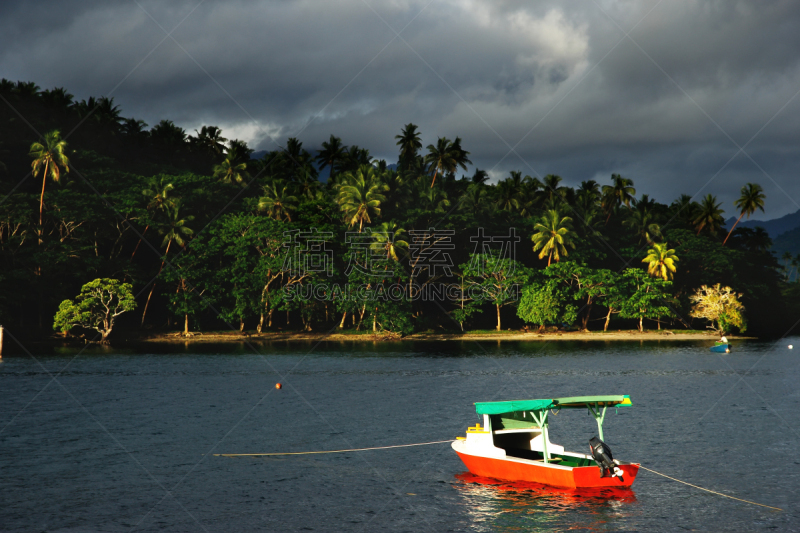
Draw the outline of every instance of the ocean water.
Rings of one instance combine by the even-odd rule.
[[[170,346],[165,348],[60,350],[44,354],[6,356],[0,365],[0,531],[94,532],[141,531],[433,531],[721,531],[800,530],[800,352],[786,349],[799,339],[784,339],[778,342],[739,341],[731,354],[712,354],[702,342],[460,342],[294,343]],[[629,394],[635,406],[608,412],[603,433],[616,457],[728,495],[784,509],[776,511],[713,495],[641,470],[631,491],[594,492],[557,490],[533,484],[508,483],[471,477],[448,444],[337,454],[226,458],[212,454],[320,451],[450,440],[478,421],[472,402],[590,394]],[[593,419],[577,409],[551,417],[551,441],[582,452],[597,429]]]

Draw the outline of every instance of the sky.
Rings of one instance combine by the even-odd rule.
[[[394,138],[408,122],[419,126],[424,147],[441,137],[460,138],[474,166],[488,171],[494,182],[514,170],[536,177],[557,173],[571,187],[590,178],[607,185],[613,172],[633,180],[637,190],[668,204],[681,194],[716,196],[729,217],[735,214],[734,202],[745,182],[760,183],[767,194],[766,211],[753,217],[768,220],[800,209],[800,131],[800,3],[780,0],[619,0],[423,0],[127,1],[57,0],[0,2],[0,77],[36,82],[41,88],[65,87],[80,100],[92,96],[111,96],[124,116],[140,118],[151,125],[168,118],[191,133],[203,125],[220,125],[225,137],[245,140],[255,150],[276,150],[295,136],[312,152],[333,133],[346,144],[368,148],[373,156],[395,163],[398,151]]]

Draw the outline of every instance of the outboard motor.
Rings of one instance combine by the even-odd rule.
[[[601,477],[618,477],[622,480],[623,472],[615,463],[610,449],[606,444],[597,437],[593,437],[589,442],[592,455],[599,467],[601,472]]]

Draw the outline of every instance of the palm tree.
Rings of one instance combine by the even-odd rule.
[[[417,130],[418,126],[412,123],[405,125],[400,135],[396,135],[397,142],[396,145],[400,147],[399,162],[401,168],[405,170],[409,163],[417,158],[418,151],[423,147],[420,138],[420,134]]]
[[[595,199],[595,201],[599,201],[601,197],[601,193],[599,184],[594,180],[588,180],[581,182],[581,183],[578,189],[578,192],[588,196],[589,197]]]
[[[113,103],[113,97],[106,97],[104,96],[97,99],[94,115],[98,121],[112,125],[114,129],[118,128],[121,120],[122,120],[120,107]]]
[[[670,207],[670,221],[675,220],[679,223],[690,227],[696,215],[696,211],[699,209],[699,205],[692,200],[692,196],[683,193],[680,197],[673,201]]]
[[[195,218],[192,215],[182,219],[179,214],[180,205],[180,201],[176,200],[172,205],[166,208],[166,212],[167,218],[164,224],[159,229],[159,234],[164,236],[161,245],[162,248],[166,246],[165,253],[156,278],[162,271],[172,243],[174,242],[183,248],[185,245],[185,239],[191,237],[194,232],[185,224]],[[143,326],[145,319],[147,309],[155,287],[155,282],[154,280],[144,308],[141,323]]]
[[[384,222],[377,226],[376,230],[371,233],[375,241],[372,245],[373,250],[386,251],[386,259],[398,260],[397,250],[400,248],[408,249],[409,245],[407,241],[401,239],[400,236],[406,232],[406,230],[398,227],[397,223],[393,222]]]
[[[445,137],[439,137],[436,146],[430,144],[427,148],[429,153],[425,157],[425,161],[433,171],[433,178],[431,184],[432,188],[439,171],[455,170],[456,166],[453,156],[449,151],[450,145],[450,141]]]
[[[640,243],[643,238],[647,244],[653,244],[656,239],[661,239],[661,229],[658,223],[656,223],[657,217],[650,209],[655,205],[655,201],[649,199],[648,195],[643,194],[641,200],[635,201],[635,209],[631,212],[629,217],[622,224],[632,228],[640,236]]]
[[[310,199],[315,199],[317,190],[320,186],[320,182],[318,181],[316,172],[312,164],[308,163],[296,175],[295,183],[299,194],[300,194]]]
[[[542,182],[537,178],[526,175],[522,180],[520,192],[520,199],[521,205],[520,214],[524,216],[528,216],[533,213],[535,208],[539,205],[541,198],[542,190],[544,186]]]
[[[14,92],[19,96],[24,97],[31,98],[39,96],[40,92],[40,88],[37,84],[33,82],[29,82],[17,81],[14,88]]]
[[[174,190],[174,186],[167,177],[163,177],[158,178],[152,177],[146,188],[142,190],[142,194],[148,201],[146,208],[148,212],[167,212],[174,204],[173,200],[169,199],[169,193]],[[150,224],[147,224],[131,256],[131,262],[141,243],[145,233],[148,231]]]
[[[318,150],[318,154],[316,159],[320,170],[326,167],[330,168],[329,180],[333,179],[336,171],[344,161],[346,154],[346,148],[342,143],[340,138],[331,135],[329,141],[322,143],[322,150]]]
[[[185,145],[186,137],[186,133],[184,129],[176,125],[170,120],[163,119],[151,129],[149,133],[150,137],[155,143],[157,147],[166,150],[176,150],[181,148]]]
[[[231,141],[225,159],[219,164],[213,167],[214,177],[220,179],[223,183],[234,184],[232,183],[243,184],[249,176],[246,170],[247,166],[245,158],[245,154],[240,146]]]
[[[610,219],[611,215],[616,208],[624,204],[629,208],[637,190],[633,186],[633,180],[624,178],[618,174],[611,174],[612,185],[604,185],[602,188],[602,206],[607,214],[606,225]]]
[[[365,148],[361,148],[357,146],[351,146],[348,151],[348,159],[350,162],[350,164],[359,166],[372,164],[374,158],[370,155],[369,150]]]
[[[583,182],[576,192],[574,202],[574,212],[580,223],[578,226],[578,232],[584,236],[590,236],[597,237],[601,235],[598,227],[601,220],[600,214],[599,201],[600,196],[599,187],[592,179],[587,182]],[[591,184],[595,184],[593,188]]]
[[[724,222],[723,215],[724,211],[720,209],[721,203],[716,203],[716,198],[708,193],[703,199],[699,206],[693,223],[697,230],[697,236],[702,230],[707,228],[710,234],[715,235]]]
[[[479,183],[472,183],[467,188],[464,194],[459,201],[460,207],[464,210],[471,213],[478,214],[482,213],[487,208],[488,200],[487,201],[488,192],[487,187]]]
[[[55,182],[60,182],[60,167],[63,167],[66,172],[69,172],[69,161],[66,155],[67,143],[60,138],[60,133],[57,129],[45,134],[42,143],[36,142],[31,145],[29,155],[33,158],[32,167],[32,173],[35,178],[41,171],[43,176],[42,190],[40,198],[39,217],[40,234],[39,237],[41,242],[41,233],[43,204],[43,200],[47,178],[51,178]]]
[[[154,177],[150,179],[146,189],[142,189],[142,195],[148,199],[147,210],[158,210],[165,211],[173,205],[168,198],[169,193],[174,190],[174,186],[168,177],[163,176],[159,178]]]
[[[772,245],[772,240],[766,230],[762,227],[759,226],[754,229],[752,234],[748,241],[749,250],[761,252],[767,252]]]
[[[665,280],[671,279],[673,274],[676,270],[675,264],[678,260],[674,249],[667,249],[667,243],[655,243],[652,248],[648,250],[648,255],[641,261],[648,264],[648,274],[654,277],[659,277]]]
[[[453,142],[451,148],[455,158],[457,166],[462,168],[463,170],[467,170],[467,165],[472,163],[468,156],[470,153],[462,148],[461,143],[462,142],[461,138],[457,136]],[[454,168],[452,172],[456,172]]]
[[[46,105],[51,108],[65,110],[73,105],[74,96],[61,87],[57,87],[52,89],[46,90],[40,93],[40,97],[43,102]]]
[[[121,130],[124,135],[136,138],[145,135],[148,124],[141,119],[128,118],[122,120],[121,126]]]
[[[542,184],[542,190],[540,194],[541,203],[547,206],[551,209],[556,209],[560,207],[565,197],[566,187],[560,185],[562,180],[561,176],[549,174],[544,177]]]
[[[387,187],[387,197],[386,204],[395,209],[398,209],[409,202],[413,201],[410,190],[409,183],[401,173],[393,170],[388,170],[382,173],[382,180]]]
[[[167,216],[167,220],[159,230],[159,234],[164,236],[160,247],[166,246],[165,258],[168,254],[170,246],[173,242],[184,248],[185,244],[185,238],[193,236],[193,231],[185,224],[195,219],[191,215],[184,218],[180,218],[179,213],[180,205],[180,201],[176,200],[169,206],[165,209]]]
[[[784,272],[785,280],[788,281],[790,275],[793,258],[791,252],[785,251],[782,256],[781,259],[785,262],[784,267]]]
[[[473,174],[470,178],[471,184],[483,184],[490,178],[487,171],[476,168]]]
[[[419,205],[428,213],[445,213],[446,210],[451,204],[445,191],[440,189],[423,188],[419,196],[420,203]]]
[[[381,182],[375,168],[370,165],[361,165],[355,173],[348,173],[344,175],[336,200],[344,214],[349,228],[358,223],[360,233],[365,222],[371,223],[370,213],[379,217],[381,212],[380,206],[381,202],[385,201],[385,197],[382,193],[387,190],[387,186]]]
[[[200,131],[196,130],[196,137],[191,137],[190,141],[203,151],[218,156],[222,156],[226,149],[225,142],[228,140],[222,136],[222,130],[216,126],[202,126]]]
[[[269,217],[279,221],[285,219],[291,223],[291,214],[296,208],[297,197],[292,195],[290,184],[282,180],[277,180],[264,187],[264,195],[259,199],[258,206],[258,211],[266,211]]]
[[[508,211],[519,211],[523,206],[523,202],[522,195],[523,185],[521,172],[517,171],[511,171],[510,177],[499,182],[496,187],[497,200],[495,204],[499,210]]]
[[[734,202],[735,206],[740,209],[740,215],[731,228],[723,242],[723,247],[736,226],[745,214],[749,218],[759,208],[764,213],[764,204],[765,196],[760,185],[752,183],[747,183],[741,190],[741,195],[739,199]]]
[[[561,255],[568,256],[567,246],[574,248],[576,247],[572,241],[571,217],[560,217],[559,213],[555,210],[548,210],[534,227],[535,232],[532,236],[532,240],[534,244],[533,252],[541,250],[538,257],[541,259],[548,255],[548,266],[550,266],[552,260],[559,262]]]
[[[455,141],[451,141],[444,137],[440,137],[436,145],[430,144],[427,148],[429,152],[425,157],[425,161],[433,172],[431,187],[433,187],[437,176],[440,172],[445,173],[455,172],[458,167],[466,170],[466,165],[471,162],[468,158],[469,152],[464,151],[460,146],[461,140],[457,137]]]

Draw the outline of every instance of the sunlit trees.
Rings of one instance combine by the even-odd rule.
[[[661,317],[675,317],[674,307],[676,303],[670,294],[669,289],[672,283],[661,278],[647,276],[641,269],[629,268],[623,272],[621,284],[627,285],[627,298],[621,302],[620,317],[637,319],[639,332],[643,332],[643,318],[657,320],[660,330]]]
[[[675,253],[675,249],[668,249],[667,243],[655,243],[652,248],[648,250],[648,255],[641,261],[648,264],[647,272],[652,276],[661,278],[665,280],[670,280],[676,271],[675,263],[679,260]]]
[[[536,284],[523,287],[521,298],[517,308],[517,314],[524,322],[537,325],[540,332],[544,330],[547,323],[556,323],[560,317],[561,304],[561,300],[549,290],[549,286]]]
[[[384,193],[387,189],[386,185],[382,183],[375,168],[370,165],[363,165],[354,173],[349,173],[343,176],[337,197],[337,201],[349,227],[358,224],[360,234],[365,223],[371,223],[371,216],[379,216],[381,212],[381,204],[385,199]]]
[[[73,300],[63,300],[54,319],[53,329],[66,333],[74,327],[81,327],[98,331],[101,335],[101,342],[105,343],[114,326],[115,320],[122,313],[133,310],[136,306],[131,284],[123,283],[116,279],[106,278],[99,278],[83,285],[79,295]]]
[[[765,196],[760,185],[752,183],[747,183],[741,190],[741,197],[734,202],[736,207],[740,210],[740,214],[736,221],[732,226],[723,243],[723,247],[736,226],[743,216],[747,215],[748,219],[758,208],[764,213],[764,204]]]
[[[724,334],[734,327],[743,333],[746,329],[746,322],[744,318],[744,306],[739,300],[743,295],[735,292],[730,287],[717,284],[710,287],[706,285],[701,286],[689,299],[694,303],[691,313],[692,317],[705,319],[710,322],[709,328],[714,330],[720,334]]]
[[[374,242],[371,247],[375,250],[385,251],[387,259],[398,261],[398,250],[403,249],[408,250],[409,244],[402,236],[407,233],[405,229],[398,227],[397,223],[393,222],[383,222],[375,228],[372,234]]]
[[[546,255],[548,258],[548,267],[553,259],[557,262],[564,256],[568,255],[567,247],[575,248],[572,238],[573,233],[571,224],[572,218],[565,216],[562,218],[556,210],[548,210],[540,219],[534,227],[534,233],[531,238],[534,243],[533,251],[540,251],[538,258],[543,259]]]
[[[67,142],[61,139],[59,130],[54,130],[45,134],[41,142],[36,142],[31,145],[29,155],[33,158],[32,167],[32,174],[35,177],[42,173],[42,188],[39,206],[39,219],[40,233],[39,237],[41,242],[41,234],[43,203],[46,183],[48,178],[56,182],[60,181],[61,174],[60,169],[63,168],[65,172],[69,172],[69,160],[66,154],[67,148]]]
[[[250,177],[247,171],[247,155],[242,147],[234,142],[230,142],[228,150],[222,162],[213,168],[214,176],[225,183],[232,184],[239,184],[244,185],[246,180]]]
[[[473,282],[457,271],[474,249],[469,238],[481,228],[498,239],[482,244],[481,251],[497,250],[508,227],[523,228],[536,250],[521,250],[520,261],[535,263],[536,283],[554,283],[549,300],[563,311],[544,323],[602,329],[603,319],[620,318],[620,327],[632,327],[635,320],[659,319],[661,302],[646,289],[675,278],[674,285],[664,285],[669,305],[689,315],[688,296],[703,284],[731,285],[743,294],[752,330],[787,329],[799,289],[791,288],[798,270],[793,239],[782,238],[775,245],[793,256],[779,263],[770,253],[770,236],[763,230],[739,226],[745,217],[756,218],[764,203],[763,191],[756,184],[746,184],[724,236],[717,227],[722,213],[712,195],[711,215],[685,194],[668,206],[640,195],[634,200],[632,182],[615,174],[604,190],[591,179],[576,187],[573,174],[534,179],[517,170],[493,168],[463,176],[458,161],[467,155],[458,138],[422,141],[417,126],[405,123],[395,140],[401,161],[397,172],[385,160],[374,161],[367,149],[334,136],[318,137],[311,155],[295,137],[256,162],[242,141],[227,143],[218,127],[193,125],[189,140],[177,125],[154,118],[153,134],[141,120],[122,117],[111,99],[90,99],[74,107],[66,90],[38,91],[35,84],[0,81],[0,94],[42,132],[75,130],[60,166],[46,156],[46,142],[9,123],[11,108],[1,122],[0,159],[9,167],[3,177],[24,176],[37,160],[35,183],[9,181],[0,210],[0,322],[33,329],[38,317],[52,317],[62,299],[73,298],[85,281],[111,275],[145,287],[136,313],[146,306],[151,278],[161,271],[147,313],[154,328],[166,325],[170,311],[198,326],[213,324],[204,302],[212,302],[219,316],[237,325],[275,322],[281,327],[322,320],[329,322],[339,302],[306,296],[294,303],[284,300],[283,286],[309,287],[311,276],[300,280],[284,269],[286,230],[293,236],[317,228],[329,236],[334,274],[318,281],[342,286],[352,281],[344,272],[346,252],[358,242],[366,261],[379,260],[387,287],[403,282],[402,289]],[[464,322],[479,303],[450,295],[450,303],[439,308],[428,300],[407,298],[402,307],[405,325],[459,329],[459,325],[445,320],[444,308],[462,324],[494,322],[495,310],[481,303],[482,315]],[[358,307],[379,326],[396,308],[361,303]],[[54,174],[75,175],[75,165],[87,179],[54,187]],[[243,164],[259,186],[244,190],[224,183],[251,182],[236,167]],[[319,186],[317,165],[333,169],[329,186]],[[448,270],[424,266],[427,259],[447,257],[451,264]],[[618,271],[624,265],[638,264],[636,283]],[[239,222],[223,228],[216,223],[229,214]],[[435,228],[430,240],[410,228]],[[262,276],[260,256],[268,250],[270,258]],[[30,157],[26,157],[34,139],[43,147]],[[188,226],[199,230],[199,239],[181,229]],[[346,239],[347,226],[363,235]],[[177,217],[172,201],[183,200]],[[227,166],[214,177],[213,164]],[[628,304],[642,286],[637,305]],[[565,309],[576,306],[574,322]],[[547,298],[535,304],[544,313]],[[197,227],[184,215],[196,214]],[[178,254],[178,237],[187,245]],[[433,154],[424,148],[433,141]],[[43,215],[46,194],[48,218]],[[240,230],[249,238],[237,239]]]
[[[272,218],[279,221],[284,220],[291,222],[291,213],[296,209],[297,197],[292,194],[290,184],[282,180],[276,180],[264,187],[264,195],[260,198],[257,206],[258,210],[266,213],[268,217]]]

